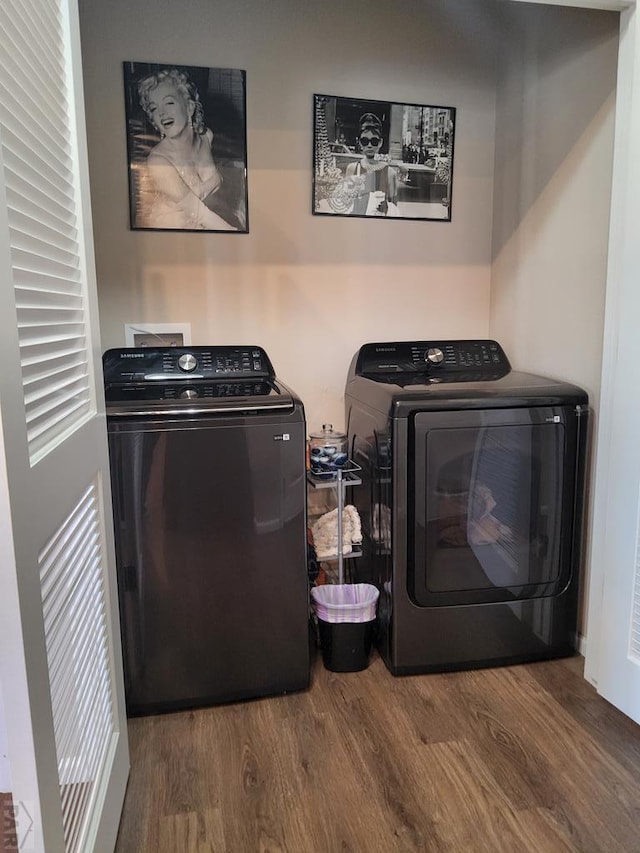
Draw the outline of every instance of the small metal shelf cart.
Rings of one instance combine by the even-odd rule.
[[[327,472],[328,476],[315,474],[307,470],[307,481],[313,489],[335,489],[337,506],[337,538],[338,546],[336,556],[322,558],[327,561],[337,560],[338,576],[338,584],[344,584],[344,560],[356,558],[362,555],[361,549],[355,549],[346,555],[343,554],[342,540],[343,536],[343,511],[345,503],[345,493],[347,488],[361,484],[362,480],[359,475],[362,468],[349,459],[342,468],[337,468],[335,472]]]

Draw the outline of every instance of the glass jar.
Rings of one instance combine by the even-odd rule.
[[[347,435],[333,430],[332,424],[323,424],[321,432],[310,434],[310,464],[311,472],[316,476],[327,478],[335,476],[337,469],[343,467],[347,460]]]

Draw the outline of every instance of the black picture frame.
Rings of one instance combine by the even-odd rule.
[[[123,62],[131,230],[144,230],[249,233],[248,212],[246,116],[246,72],[238,69],[211,68],[170,63]]]
[[[314,94],[313,168],[312,211],[313,215],[451,221],[456,108],[449,106],[424,105]]]

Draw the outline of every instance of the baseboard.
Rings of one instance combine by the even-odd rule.
[[[576,646],[577,650],[582,657],[586,657],[587,640],[585,636],[579,633],[576,636]]]

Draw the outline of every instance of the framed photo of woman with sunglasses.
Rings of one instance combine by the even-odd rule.
[[[314,100],[313,214],[450,221],[452,204],[453,155],[455,132],[455,108],[358,99],[316,94]]]

